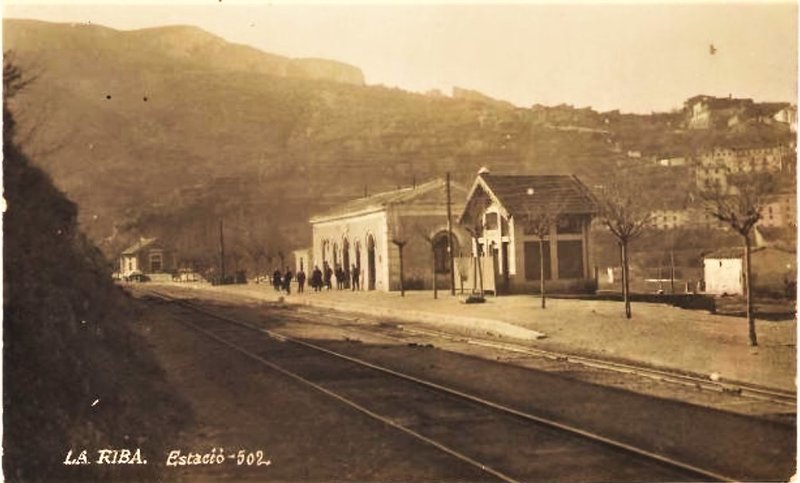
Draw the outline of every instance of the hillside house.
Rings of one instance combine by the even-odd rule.
[[[167,247],[156,238],[147,238],[143,237],[135,243],[123,251],[120,256],[119,263],[119,273],[121,277],[125,278],[135,275],[141,274],[145,275],[162,274],[168,274],[174,272],[176,267],[175,260],[174,251]]]
[[[796,107],[788,103],[757,103],[741,109],[728,120],[728,126],[733,127],[738,125],[751,124],[782,125],[793,132],[796,132]]]
[[[697,95],[684,102],[684,110],[686,114],[686,124],[689,129],[709,129],[717,127],[726,127],[730,118],[737,114],[742,110],[754,105],[753,99],[727,98],[721,98],[705,95]]]
[[[478,236],[472,240],[473,256],[480,254],[493,258],[495,291],[503,293],[531,293],[539,290],[540,270],[540,239],[532,233],[530,222],[539,212],[557,212],[559,216],[544,241],[543,248],[545,277],[550,290],[566,292],[593,290],[595,286],[593,265],[590,256],[590,223],[596,211],[596,204],[587,187],[574,176],[564,175],[496,175],[483,168],[479,173],[470,190],[460,223]]]
[[[772,117],[776,121],[787,125],[792,132],[797,132],[797,106],[789,104],[787,104],[775,112]]]
[[[688,163],[687,157],[682,155],[665,155],[658,157],[657,162],[659,166],[666,167],[679,167],[686,166]]]
[[[769,227],[797,227],[796,193],[783,193],[771,196],[761,211],[762,218],[759,222],[758,226]]]
[[[796,256],[794,252],[780,248],[767,246],[753,248],[751,251],[752,281],[754,293],[784,294],[788,286],[796,280]],[[706,293],[720,295],[740,295],[744,294],[743,273],[743,248],[724,248],[711,253],[704,257],[704,276]]]
[[[728,174],[759,172],[781,172],[788,169],[791,156],[794,151],[794,147],[783,145],[763,146],[734,148],[726,147],[716,147],[699,153],[695,170],[696,184],[699,189],[708,189],[716,185],[720,186],[724,190],[728,188]]]
[[[690,213],[687,209],[679,208],[675,209],[663,208],[662,209],[654,210],[651,215],[651,224],[653,228],[661,230],[667,230],[679,228],[686,226],[691,222],[689,217]]]
[[[447,251],[447,217],[446,184],[444,180],[436,179],[415,187],[399,189],[349,201],[311,218],[313,242],[309,267],[318,266],[322,270],[326,264],[333,269],[338,266],[351,268],[354,264],[359,273],[362,289],[387,291],[400,289],[400,248],[393,241],[403,242],[404,288],[431,288],[433,267],[436,266],[437,288],[449,287],[449,257]],[[451,209],[454,217],[462,210],[466,189],[451,182]],[[454,225],[453,250],[456,256],[468,245],[469,238]]]

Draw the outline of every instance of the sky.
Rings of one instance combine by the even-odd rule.
[[[100,5],[85,5],[47,0],[48,4],[34,4],[26,0],[11,0],[4,3],[3,16],[62,22],[89,22],[123,30],[177,24],[198,26],[229,41],[250,45],[262,50],[291,57],[317,57],[337,60],[361,67],[367,82],[419,92],[437,89],[448,95],[453,86],[473,89],[520,106],[570,104],[578,107],[646,113],[678,109],[686,98],[699,94],[753,98],[759,101],[797,101],[798,16],[796,3],[771,2],[745,3],[638,2],[609,4],[588,0],[570,4],[549,3],[461,4],[448,3],[348,4],[323,3],[300,5],[284,3],[251,3],[233,0],[195,0],[191,5],[176,0],[147,4],[117,1]]]

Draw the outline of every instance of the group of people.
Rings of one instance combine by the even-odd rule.
[[[272,284],[275,290],[279,292],[285,292],[290,295],[291,291],[291,283],[294,276],[289,267],[287,266],[282,274],[279,268],[273,272],[272,280]],[[301,270],[297,273],[296,277],[298,284],[298,292],[303,292],[306,278],[305,273]]]
[[[361,289],[360,280],[360,270],[354,263],[351,268],[344,268],[339,265],[332,269],[328,262],[323,262],[323,267],[321,270],[318,265],[313,268],[309,282],[310,287],[316,292],[322,291],[323,289],[332,290],[333,280],[335,278],[336,286],[337,290],[350,289],[354,291]],[[275,270],[272,277],[272,284],[275,290],[279,292],[291,293],[291,282],[295,276],[287,266],[282,273],[279,268]],[[303,293],[307,276],[301,268],[296,275],[297,284],[299,293]]]

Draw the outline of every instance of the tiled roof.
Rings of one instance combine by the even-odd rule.
[[[744,256],[744,247],[726,247],[714,251],[703,256],[706,259],[738,259]],[[792,254],[792,251],[781,247],[771,246],[763,246],[761,247],[755,247],[751,248],[751,254],[769,249]]]
[[[428,204],[444,208],[446,196],[446,181],[442,179],[435,179],[414,187],[409,187],[377,194],[362,198],[347,201],[311,218],[312,223],[340,217],[344,217],[374,211],[379,211],[387,208],[392,205],[401,204]],[[465,197],[466,191],[463,187],[451,181],[451,204],[454,213],[458,212],[463,204],[460,200]]]
[[[134,254],[151,245],[158,240],[155,238],[142,238],[122,252],[123,255],[130,255]]]
[[[513,216],[523,216],[530,206],[544,207],[545,210],[554,210],[562,213],[581,214],[595,213],[597,208],[594,198],[584,184],[574,176],[564,175],[497,175],[489,173],[483,173],[478,175],[483,179],[505,209]],[[530,189],[534,190],[532,194],[528,194]]]

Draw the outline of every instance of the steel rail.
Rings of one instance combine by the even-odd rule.
[[[727,381],[723,379],[716,381],[701,376],[662,369],[613,361],[586,356],[535,348],[509,342],[500,342],[478,337],[460,336],[435,330],[422,328],[409,328],[399,323],[402,330],[408,333],[436,337],[469,344],[533,356],[626,374],[630,374],[669,383],[682,385],[708,391],[727,393],[796,408],[797,404],[796,393],[735,381]],[[310,310],[303,310],[304,313],[311,314],[320,313]],[[314,322],[322,325],[336,325]],[[326,317],[337,317],[321,314]]]
[[[628,374],[632,374],[640,376],[712,391],[733,393],[742,396],[789,406],[797,406],[796,395],[789,392],[755,386],[739,382],[718,382],[695,375],[685,374],[647,367],[577,355],[533,348],[517,344],[493,341],[480,338],[461,337],[434,330],[402,327],[406,332],[438,337],[480,346],[488,347],[535,356]]]
[[[152,291],[157,296],[213,318],[251,330],[265,334],[274,339],[285,341],[405,380],[523,419],[620,450],[715,481],[735,482],[739,479],[689,464],[607,437],[569,425],[531,414],[473,395],[344,354],[230,317],[209,311],[183,299]],[[189,322],[181,321],[185,324],[244,354],[249,356],[290,377],[321,391],[330,396],[368,415],[417,438],[506,481],[517,481],[512,478],[397,423],[385,418],[354,402],[280,367],[269,361],[247,351],[224,339]]]
[[[398,430],[470,465],[499,479],[508,483],[517,483],[519,481],[448,446],[421,434],[414,430],[376,413],[352,400],[338,394],[328,389],[282,367],[220,336],[189,321],[179,319],[180,323],[228,347],[253,360],[302,384],[310,387],[336,400],[357,411]],[[226,317],[197,308],[188,303],[152,291],[155,295],[215,318],[263,333],[278,340],[296,343],[293,339],[240,321],[230,320]]]

